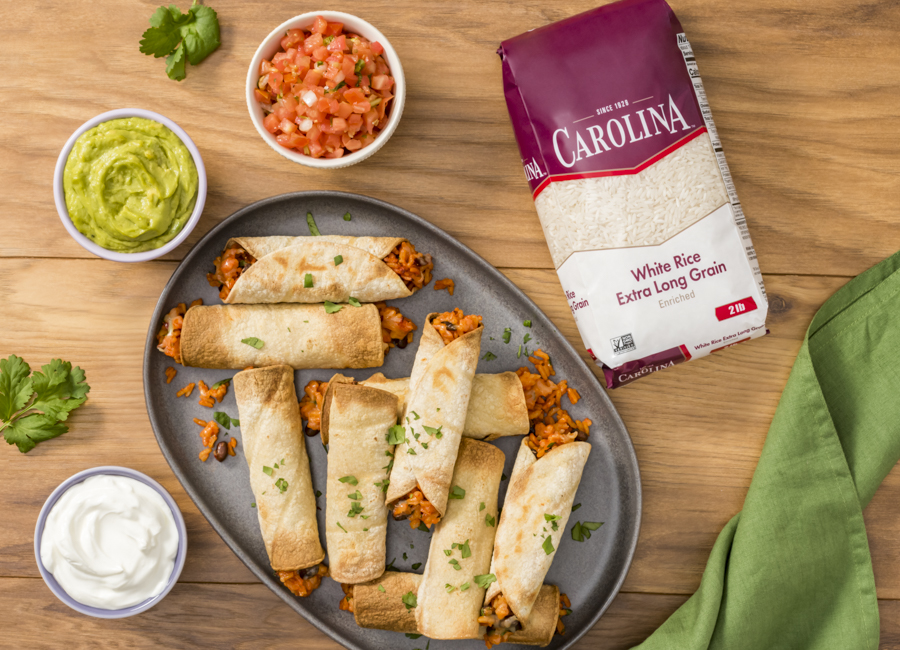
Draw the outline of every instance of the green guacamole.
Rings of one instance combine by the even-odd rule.
[[[142,118],[132,117],[105,122],[87,131],[77,139],[66,163],[63,178],[66,205],[72,222],[81,233],[108,250],[132,253],[159,248],[177,236],[191,216],[196,202],[198,187],[198,172],[188,149],[172,131],[160,123]]]

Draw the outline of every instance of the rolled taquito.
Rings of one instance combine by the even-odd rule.
[[[184,366],[223,369],[231,369],[284,364],[296,369],[313,368],[368,368],[380,366],[384,359],[381,322],[377,308],[369,303],[358,307],[346,305],[334,313],[327,313],[322,305],[278,304],[274,305],[237,305],[193,306],[186,312],[181,333],[181,355]]]
[[[488,441],[507,436],[525,435],[529,433],[530,425],[523,387],[515,372],[504,372],[496,374],[476,374],[474,377],[462,435],[465,437]],[[405,411],[409,392],[409,378],[388,379],[381,372],[359,383],[393,393],[399,397],[399,413],[401,417]]]
[[[241,371],[234,376],[234,388],[241,426],[242,447],[249,468],[250,484],[254,495],[261,533],[272,568],[277,571],[294,571],[317,565],[323,561],[325,555],[318,536],[315,500],[294,382],[294,373],[290,367],[283,365]]]
[[[401,424],[405,427],[405,439],[397,445],[387,498],[389,504],[400,499],[418,487],[440,515],[444,515],[454,466],[456,461],[480,350],[483,326],[463,334],[446,345],[432,322],[439,314],[429,314],[426,319],[410,378],[409,398]]]
[[[534,605],[544,580],[561,542],[591,445],[584,442],[569,442],[553,448],[539,460],[524,439],[518,450],[497,532],[490,571],[498,580],[488,588],[485,600],[487,606],[498,595],[503,594],[512,613],[527,631]]]
[[[246,266],[225,299],[225,303],[320,303],[326,301],[345,303],[352,297],[362,302],[374,302],[408,297],[414,292],[384,260],[397,246],[408,240],[400,237],[307,236],[303,237],[239,237],[230,239],[225,249],[238,245],[245,249],[256,261]]]
[[[384,497],[388,484],[388,464],[393,445],[388,443],[389,428],[397,423],[397,396],[375,388],[333,381],[329,386],[323,406],[322,425],[323,441],[328,440],[325,529],[330,575],[336,581],[345,584],[362,583],[381,576],[385,569],[387,513]]]
[[[386,630],[412,634],[417,633],[415,611],[408,594],[416,595],[422,576],[418,574],[392,571],[387,571],[380,577],[367,583],[354,585],[351,590],[354,618],[360,627]]]
[[[419,632],[433,639],[465,639],[478,637],[480,628],[478,619],[485,592],[483,586],[489,583],[490,558],[494,542],[498,494],[505,458],[503,452],[491,444],[468,439],[462,439],[452,479],[452,496],[441,521],[436,525],[417,598],[416,619]]]
[[[417,595],[422,576],[417,574],[388,571],[379,578],[364,584],[354,585],[351,589],[354,616],[357,624],[361,627],[386,630],[410,634],[419,633],[415,615],[417,607],[406,607],[410,600],[408,594]],[[529,629],[516,631],[508,638],[507,642],[544,647],[551,642],[556,631],[560,613],[559,590],[555,585],[543,585],[533,610]]]

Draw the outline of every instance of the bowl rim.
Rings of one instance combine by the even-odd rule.
[[[63,225],[76,242],[89,252],[101,258],[119,262],[141,262],[155,259],[172,251],[185,241],[199,221],[202,214],[207,196],[207,177],[204,163],[197,147],[188,134],[174,121],[154,111],[136,108],[123,108],[104,112],[83,123],[69,138],[61,150],[54,170],[53,189],[56,208]],[[129,117],[138,117],[155,121],[169,128],[182,142],[190,153],[198,174],[198,184],[197,197],[193,212],[179,233],[171,240],[162,246],[152,250],[132,253],[112,251],[103,247],[89,239],[76,228],[70,217],[65,200],[63,174],[68,158],[77,139],[88,130],[104,122]]]
[[[355,15],[337,11],[320,10],[302,13],[287,20],[270,32],[262,41],[251,59],[246,81],[246,101],[251,120],[263,141],[279,154],[291,161],[317,169],[334,169],[346,167],[359,163],[376,153],[391,137],[399,124],[405,104],[406,89],[405,78],[399,55],[385,35],[369,22]],[[377,41],[383,46],[395,83],[395,95],[387,124],[372,144],[359,150],[334,159],[316,158],[293,152],[279,145],[263,125],[262,111],[252,92],[257,86],[259,66],[265,52],[281,39],[286,30],[310,24],[319,14],[330,21],[353,24],[351,28],[372,41]]]
[[[62,482],[47,498],[40,512],[35,526],[34,545],[35,557],[39,571],[45,583],[54,595],[62,602],[79,613],[102,619],[116,619],[128,617],[144,612],[157,604],[170,592],[177,582],[185,564],[187,548],[187,533],[183,516],[175,501],[165,488],[155,480],[136,470],[119,466],[99,466],[78,472]],[[82,482],[88,478],[101,475],[109,475],[122,476],[136,480],[154,489],[164,500],[172,512],[178,534],[178,547],[172,572],[165,588],[158,594],[130,607],[113,610],[105,609],[83,604],[76,600],[65,591],[52,574],[42,563],[40,549],[45,524],[50,511],[62,495],[71,487]]]

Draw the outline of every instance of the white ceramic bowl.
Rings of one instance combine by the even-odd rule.
[[[86,122],[76,130],[68,140],[60,153],[55,169],[53,187],[56,207],[63,225],[76,242],[93,254],[106,259],[119,262],[141,262],[151,260],[166,254],[184,242],[198,222],[203,211],[207,194],[207,180],[205,167],[197,147],[185,131],[169,118],[148,110],[127,108],[110,111],[99,115]],[[177,236],[158,249],[133,253],[126,253],[109,250],[95,243],[79,231],[71,221],[66,204],[63,183],[63,172],[70,153],[76,140],[86,131],[106,121],[130,117],[136,117],[148,119],[162,124],[171,130],[184,144],[190,152],[198,173],[198,187],[196,204],[189,219]]]
[[[387,142],[396,129],[403,111],[406,91],[405,80],[399,57],[387,38],[371,24],[351,14],[333,11],[314,11],[299,15],[286,21],[276,28],[264,39],[251,60],[246,81],[246,100],[251,119],[259,134],[270,147],[289,160],[311,167],[322,169],[333,169],[347,167],[360,162],[371,156]],[[385,128],[379,133],[372,144],[338,158],[315,158],[292,151],[278,144],[274,136],[265,129],[263,122],[265,115],[254,95],[259,77],[260,65],[263,59],[270,59],[280,50],[280,41],[288,30],[311,27],[316,17],[322,15],[328,22],[339,22],[344,24],[346,30],[360,35],[372,42],[377,41],[384,47],[384,54],[395,82],[394,96]]]
[[[129,468],[114,466],[101,466],[79,472],[66,480],[55,489],[47,499],[39,514],[35,530],[34,551],[39,571],[48,587],[57,598],[71,608],[83,614],[97,618],[114,619],[129,617],[144,612],[159,603],[175,586],[184,566],[187,548],[187,532],[183,517],[173,498],[159,483],[142,473]],[[158,594],[138,604],[125,608],[113,610],[103,609],[78,602],[65,591],[43,564],[40,550],[42,537],[47,518],[54,505],[69,488],[91,477],[101,475],[122,476],[136,480],[154,489],[163,499],[171,510],[178,533],[178,548],[173,569],[165,588]]]

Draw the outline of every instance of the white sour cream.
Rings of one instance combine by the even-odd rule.
[[[104,609],[120,609],[138,604],[164,590],[172,573],[178,548],[178,531],[172,512],[161,496],[149,486],[129,477],[114,475],[97,475],[70,487],[53,506],[46,520],[40,547],[41,562],[71,597],[82,604]]]

